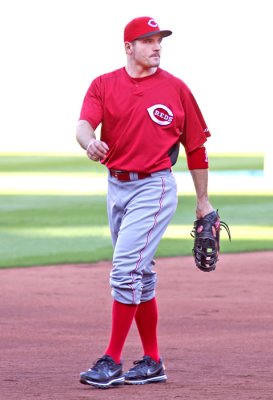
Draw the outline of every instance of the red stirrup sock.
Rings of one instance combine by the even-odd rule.
[[[138,306],[133,304],[125,304],[118,302],[115,299],[113,303],[112,314],[112,329],[110,341],[106,350],[105,353],[106,354],[113,358],[116,363],[120,363],[120,359],[123,347],[133,321]]]
[[[153,359],[158,362],[160,357],[159,353],[157,337],[157,331],[158,311],[156,297],[150,300],[139,304],[137,311],[135,315],[135,319],[141,339],[144,352],[144,355],[150,356]]]

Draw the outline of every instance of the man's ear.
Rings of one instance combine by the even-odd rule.
[[[127,54],[129,55],[132,54],[132,43],[128,42],[126,42],[124,43],[126,55]]]

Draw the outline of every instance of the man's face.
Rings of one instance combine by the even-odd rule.
[[[132,50],[132,57],[134,60],[135,64],[140,66],[145,69],[145,68],[149,68],[158,67],[160,63],[161,46],[162,38],[160,34],[158,34],[147,38],[135,40],[132,44],[133,45]]]

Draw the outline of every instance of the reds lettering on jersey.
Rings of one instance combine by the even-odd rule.
[[[158,124],[164,126],[169,125],[173,120],[173,114],[171,110],[167,107],[161,104],[156,104],[156,105],[149,107],[147,110],[152,120]]]

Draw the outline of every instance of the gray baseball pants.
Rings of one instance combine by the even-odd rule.
[[[153,259],[160,241],[177,207],[177,187],[173,173],[168,169],[154,173],[150,177],[124,182],[108,175],[108,184],[107,207],[110,228],[114,250],[113,257],[113,266],[110,276],[110,283],[113,299],[126,304],[137,304],[150,300],[155,296],[156,278],[156,273],[153,269]]]

